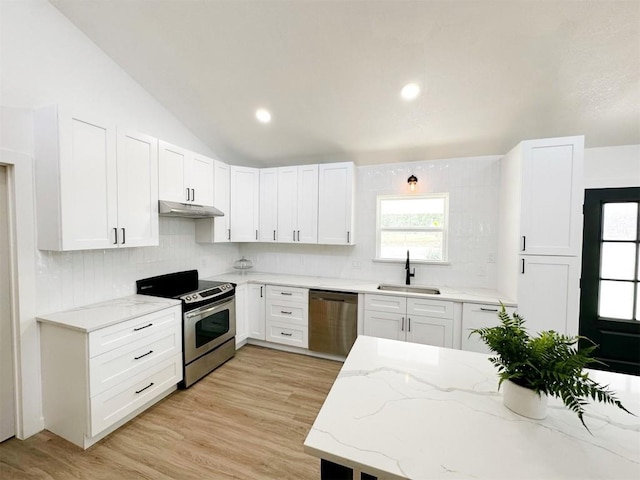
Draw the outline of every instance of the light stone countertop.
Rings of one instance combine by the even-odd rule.
[[[37,320],[42,323],[47,323],[80,331],[87,333],[96,330],[128,320],[152,313],[181,304],[179,300],[156,297],[136,294],[129,296],[79,307],[70,310],[37,316]]]
[[[438,479],[446,478],[493,479],[640,479],[640,419],[610,405],[588,404],[585,420],[593,435],[584,428],[575,414],[567,409],[558,399],[550,398],[547,418],[540,420],[531,420],[513,413],[502,404],[502,393],[496,392],[498,380],[496,370],[483,354],[360,336],[348,356],[304,443],[305,453],[385,478]],[[590,370],[590,376],[601,383],[610,385],[627,409],[640,415],[640,377]]]
[[[377,289],[378,285],[384,282],[375,282],[363,280],[344,279],[323,277],[264,273],[250,271],[246,272],[231,272],[206,278],[205,280],[224,281],[232,282],[240,285],[248,283],[254,283],[315,289],[386,295],[396,295],[408,297],[427,298],[460,302],[488,304],[498,305],[501,301],[506,306],[516,306],[515,302],[510,299],[502,298],[496,290],[486,289],[441,287],[437,285],[425,287],[437,287],[442,293],[433,295],[401,292],[383,291]],[[411,284],[415,287],[423,286],[418,284]]]

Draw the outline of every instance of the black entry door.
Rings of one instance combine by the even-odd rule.
[[[640,260],[640,188],[617,188],[613,189],[589,189],[585,191],[583,248],[580,310],[580,335],[588,337],[599,345],[595,356],[608,365],[592,367],[613,371],[640,375],[640,294],[639,290]]]

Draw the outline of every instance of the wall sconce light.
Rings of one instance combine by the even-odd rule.
[[[407,181],[409,185],[411,191],[414,191],[417,183],[418,181],[417,177],[413,175],[411,175],[408,179]]]

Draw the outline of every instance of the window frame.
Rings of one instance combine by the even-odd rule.
[[[376,195],[376,237],[375,256],[374,261],[378,262],[399,263],[404,263],[406,258],[393,258],[381,257],[381,237],[382,232],[387,231],[415,232],[442,232],[443,238],[443,242],[442,253],[443,259],[438,261],[431,260],[411,259],[411,263],[424,264],[449,265],[449,192],[442,192],[438,193],[407,194],[403,195]],[[442,227],[412,227],[402,228],[398,227],[388,228],[382,228],[380,224],[380,214],[381,202],[385,200],[411,200],[414,199],[440,199],[444,200],[444,219]]]

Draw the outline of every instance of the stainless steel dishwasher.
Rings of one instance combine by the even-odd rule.
[[[343,356],[347,356],[357,336],[357,320],[358,294],[352,293],[317,290],[310,290],[309,295],[309,349],[313,351]]]

